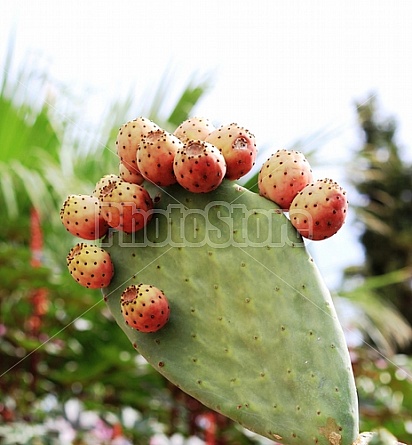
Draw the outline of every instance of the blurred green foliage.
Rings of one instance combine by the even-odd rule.
[[[361,333],[364,343],[353,352],[353,363],[360,400],[360,417],[362,429],[387,428],[401,441],[412,444],[412,285],[412,164],[403,158],[405,154],[397,141],[396,123],[393,118],[382,113],[376,99],[372,96],[369,100],[356,104],[356,109],[361,140],[352,163],[348,167],[352,184],[358,193],[356,201],[351,203],[356,212],[359,232],[359,239],[364,251],[364,262],[344,270],[343,288],[340,293],[357,311],[357,317],[351,321],[351,327]]]
[[[375,289],[375,296],[391,302],[403,315],[410,325],[412,324],[412,289],[411,285],[412,273],[412,163],[403,159],[405,155],[398,143],[396,132],[397,127],[395,119],[380,115],[376,99],[372,98],[365,103],[357,104],[357,114],[363,142],[351,166],[352,182],[361,196],[361,203],[356,207],[357,215],[362,224],[360,240],[365,252],[365,262],[361,267],[348,270],[347,274],[360,278],[381,276],[403,270],[404,276],[399,280],[390,282]]]
[[[410,356],[402,355],[394,356],[389,360],[380,356],[371,361],[371,354],[366,351],[359,351],[354,366],[359,397],[361,402],[360,409],[361,431],[370,431],[380,428],[385,428],[390,431],[401,441],[411,444],[412,410],[412,386],[411,382],[412,370],[412,360]]]

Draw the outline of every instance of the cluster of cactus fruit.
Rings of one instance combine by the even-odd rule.
[[[331,179],[314,180],[311,167],[303,154],[293,150],[278,149],[262,166],[258,175],[259,195],[242,187],[235,182],[251,171],[256,162],[257,147],[254,135],[244,127],[232,124],[215,128],[208,119],[190,118],[170,134],[148,119],[140,117],[121,125],[116,141],[119,171],[101,177],[91,195],[69,195],[59,213],[63,224],[71,234],[82,239],[67,255],[68,270],[78,283],[88,288],[101,288],[108,307],[136,350],[170,381],[211,408],[231,418],[247,428],[280,443],[350,445],[358,436],[357,397],[348,351],[329,293],[305,247],[302,237],[312,240],[323,240],[335,234],[344,223],[348,205],[345,191]]]
[[[110,228],[128,233],[132,233],[144,228],[152,217],[153,203],[150,193],[141,185],[146,181],[161,187],[167,187],[177,183],[191,193],[208,193],[219,187],[224,179],[236,180],[248,173],[255,164],[257,149],[254,136],[245,128],[232,124],[215,129],[208,119],[192,118],[182,123],[173,134],[163,130],[150,120],[140,117],[125,124],[120,128],[116,142],[119,159],[119,173],[105,175],[98,182],[91,195],[68,195],[59,214],[63,224],[70,233],[85,240],[97,240],[106,235]],[[342,226],[345,220],[348,204],[346,193],[340,185],[331,179],[313,180],[312,170],[303,153],[293,150],[279,149],[260,168],[258,184],[260,194],[278,205],[282,211],[289,212],[291,223],[302,236],[312,240],[322,240],[334,235]],[[101,248],[90,251],[90,245],[79,244],[67,255],[68,267],[73,277],[82,285],[92,288],[102,288],[109,285],[113,272],[102,265],[111,260]],[[93,262],[84,260],[92,251],[95,258]]]

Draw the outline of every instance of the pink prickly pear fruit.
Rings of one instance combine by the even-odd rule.
[[[174,158],[177,150],[182,148],[183,144],[177,137],[163,130],[156,130],[149,133],[142,138],[142,142],[137,151],[137,165],[140,172],[145,179],[159,186],[168,186],[176,183],[176,179],[174,174],[173,167]]]
[[[226,179],[235,180],[247,174],[252,168],[255,162],[257,154],[257,149],[255,141],[255,136],[248,130],[234,123],[223,126],[213,131],[206,137],[205,141],[214,145],[221,151],[226,161],[227,166]]]
[[[177,127],[173,134],[177,137],[184,143],[186,143],[191,140],[200,140],[204,141],[211,132],[215,130],[214,125],[207,118],[197,117],[191,117],[183,122],[179,127]]]
[[[121,177],[117,175],[113,174],[109,174],[104,176],[96,183],[96,184],[94,189],[92,193],[92,195],[98,198],[102,192],[103,189],[110,184],[118,181],[121,180]]]
[[[103,217],[110,227],[128,233],[136,232],[146,226],[152,216],[153,202],[149,194],[146,189],[139,185],[125,182],[126,181],[118,181],[105,187],[100,195],[100,210]]]
[[[143,284],[128,286],[123,292],[121,296],[121,311],[125,321],[129,326],[141,332],[149,333],[156,332],[165,326],[170,317],[170,309],[167,297],[161,290],[151,285]]]
[[[348,202],[345,190],[336,182],[331,179],[322,179],[310,184],[303,188],[295,197],[290,206],[289,215],[291,223],[302,236],[311,240],[322,240],[330,237],[337,233],[344,223],[346,218],[348,206]]]
[[[204,141],[189,141],[183,148],[177,151],[174,161],[174,172],[178,183],[187,190],[194,193],[206,193],[216,189],[222,182],[226,173],[226,163],[224,158],[219,149],[211,144]]]
[[[120,162],[119,165],[119,175],[120,177],[123,181],[140,185],[144,182],[145,178],[138,172],[133,172],[129,171],[127,167],[122,163],[124,162]]]
[[[155,131],[160,129],[159,126],[149,119],[143,117],[139,117],[122,125],[119,129],[116,142],[117,153],[121,161],[130,172],[135,173],[139,172],[136,159],[137,150],[141,143],[142,137],[146,135],[151,131]]]
[[[112,279],[114,274],[114,267],[109,253],[98,246],[83,243],[79,243],[72,248],[67,256],[67,266],[70,273],[74,280],[84,287],[94,289],[107,287]]]
[[[100,212],[100,205],[99,200],[95,196],[78,194],[79,195],[69,195],[64,202],[63,206],[60,211],[60,218],[65,228],[74,236],[87,240],[93,240],[101,238],[107,233],[109,226],[103,217]]]
[[[299,151],[282,149],[273,154],[263,165],[258,175],[258,186],[260,195],[261,195],[276,203],[283,211],[288,211],[291,203],[295,196],[307,185],[313,181],[313,176],[311,168],[304,155]]]

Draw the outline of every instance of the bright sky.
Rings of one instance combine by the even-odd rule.
[[[346,159],[354,142],[354,99],[363,100],[371,93],[376,93],[384,110],[396,115],[400,125],[399,137],[406,146],[412,147],[412,1],[408,0],[391,0],[301,1],[257,0],[253,2],[225,0],[194,1],[190,0],[152,0],[145,2],[134,0],[107,1],[99,0],[43,1],[0,0],[0,61],[4,60],[4,55],[12,26],[16,28],[16,63],[22,61],[29,50],[38,51],[50,61],[50,72],[55,79],[81,88],[90,87],[93,92],[92,102],[102,107],[114,97],[125,96],[134,86],[137,98],[157,85],[166,70],[174,74],[176,89],[170,94],[174,98],[187,79],[195,73],[200,77],[212,73],[215,85],[196,112],[221,124],[235,121],[247,127],[256,135],[258,143],[278,149],[289,145],[292,141],[326,127],[343,127],[347,130],[328,142],[324,155],[338,166],[342,159]],[[355,247],[338,254],[336,259],[327,259],[324,267],[336,270],[336,265],[360,256]],[[324,243],[328,250],[337,249],[339,241],[331,240]]]

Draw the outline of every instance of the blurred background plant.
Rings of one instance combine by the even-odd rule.
[[[38,57],[28,58],[16,76],[10,76],[13,52],[12,40],[2,71],[0,98],[0,205],[2,209],[2,230],[0,234],[0,438],[6,443],[128,443],[140,444],[187,443],[241,444],[268,443],[204,407],[169,384],[135,352],[106,309],[99,291],[86,290],[76,284],[66,270],[65,259],[74,241],[60,224],[59,209],[68,193],[90,193],[99,178],[118,169],[114,143],[118,127],[128,120],[143,114],[170,131],[191,115],[212,84],[210,77],[192,76],[175,102],[167,96],[174,79],[167,74],[148,96],[143,106],[134,102],[133,97],[113,102],[94,123],[83,122],[80,103],[88,99],[76,97],[70,90],[51,79]],[[412,433],[411,285],[412,227],[412,168],[403,158],[395,140],[396,123],[388,118],[380,118],[377,101],[370,100],[353,107],[359,119],[359,146],[355,148],[354,163],[347,168],[356,199],[352,203],[357,212],[356,226],[365,255],[365,261],[342,272],[342,285],[334,297],[350,348],[359,392],[362,431],[384,426],[402,441],[411,443]],[[252,177],[247,186],[256,184]]]
[[[346,311],[352,314],[347,329],[358,333],[358,340],[362,339],[352,351],[353,364],[359,393],[361,426],[364,431],[383,426],[407,443],[412,439],[412,229],[412,164],[405,160],[406,148],[399,147],[396,138],[396,120],[380,111],[376,98],[372,97],[368,101],[355,103],[359,129],[360,142],[352,161],[347,167],[349,178],[355,190],[353,206],[357,216],[356,224],[364,254],[364,261],[343,271],[342,289],[337,293],[346,302]]]

